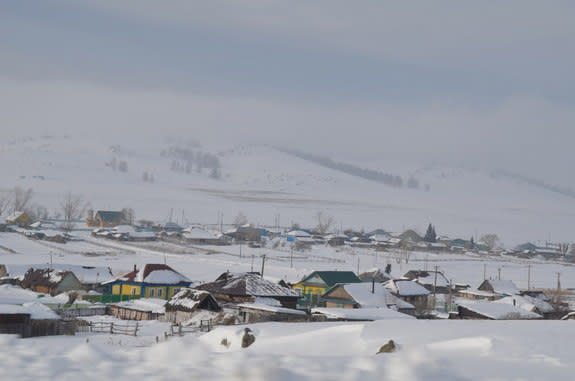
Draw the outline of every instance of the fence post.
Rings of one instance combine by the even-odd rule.
[[[114,328],[113,330],[114,325],[113,321],[111,324],[110,322],[110,334],[113,334],[114,332]]]
[[[182,324],[180,323],[178,326],[178,330],[179,336],[183,336],[182,328]]]
[[[137,336],[138,326],[139,328],[139,323],[137,320],[134,332],[134,336]]]

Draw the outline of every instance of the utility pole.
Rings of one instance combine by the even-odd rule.
[[[501,267],[499,267],[498,270],[498,280],[501,280]]]
[[[486,263],[484,263],[483,266],[483,278],[485,282],[486,279]]]
[[[293,246],[292,244],[290,251],[290,268],[293,268]]]
[[[527,279],[528,286],[528,290],[532,289],[531,288],[531,266],[529,263],[528,268],[528,281]]]
[[[239,255],[241,259],[242,257],[242,242],[240,239],[239,244]]]
[[[556,303],[558,303],[560,302],[561,290],[561,284],[560,279],[561,273],[559,272],[557,272],[557,292]]]
[[[266,255],[264,255],[266,254],[262,255],[262,263],[261,272],[261,276],[263,279],[265,266]]]
[[[433,294],[433,307],[435,310],[436,302],[436,291],[437,277],[438,267],[436,264],[434,267],[435,272],[434,273],[434,277]]]
[[[255,255],[253,253],[251,256],[251,268],[250,272],[252,272],[253,274],[254,268],[254,259]]]
[[[360,259],[358,255],[357,262],[357,273],[359,276],[360,270]]]

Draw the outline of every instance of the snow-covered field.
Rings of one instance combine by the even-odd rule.
[[[222,327],[204,335],[175,338],[151,346],[137,347],[128,337],[100,335],[37,338],[20,340],[9,336],[0,336],[0,368],[4,377],[26,380],[51,379],[68,379],[99,380],[123,377],[146,380],[173,380],[194,379],[217,380],[490,380],[526,380],[571,379],[575,368],[575,355],[571,348],[575,336],[572,321],[445,321],[391,320],[368,323],[270,323],[251,325],[256,337],[255,343],[245,350],[240,347],[243,326]],[[387,354],[375,354],[390,338],[400,346],[398,352]],[[220,343],[226,337],[229,348]]]

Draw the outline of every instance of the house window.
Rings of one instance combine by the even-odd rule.
[[[136,289],[137,288],[133,287],[131,289],[131,295],[136,295]]]
[[[155,289],[151,288],[149,292],[149,296],[152,297],[154,297],[155,293]]]
[[[156,291],[158,291],[157,295],[158,297],[162,297],[163,290],[164,289],[160,288]]]

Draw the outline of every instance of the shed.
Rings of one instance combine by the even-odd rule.
[[[187,288],[181,290],[169,300],[165,303],[166,318],[169,322],[178,323],[191,319],[197,311],[208,311],[217,312],[221,311],[221,308],[217,301],[210,292]]]

